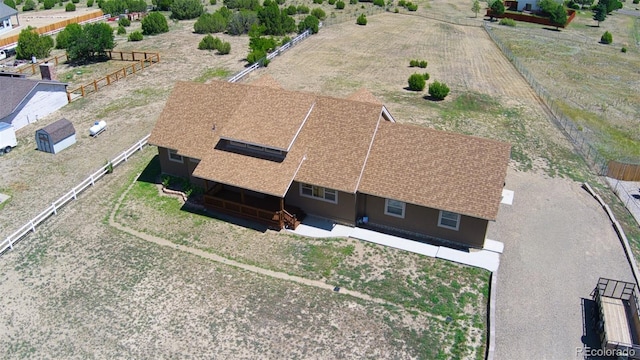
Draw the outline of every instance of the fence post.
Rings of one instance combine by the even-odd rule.
[[[95,184],[93,174],[90,176],[91,184],[93,187]]]
[[[124,158],[125,159],[123,160],[128,161],[127,151],[125,151],[123,152]]]
[[[32,219],[31,221],[30,219],[31,230],[34,234],[35,232],[35,226]]]
[[[55,215],[57,215],[57,210],[55,204],[55,202],[52,203],[53,213]]]
[[[74,200],[77,200],[77,194],[75,188],[71,189],[73,190],[73,196]]]
[[[141,139],[138,143],[138,147],[139,151],[142,151],[142,141]]]
[[[8,240],[10,249],[13,250],[13,246],[11,237],[8,237],[7,240]]]

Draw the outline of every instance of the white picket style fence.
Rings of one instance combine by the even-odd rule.
[[[36,227],[52,215],[56,215],[58,210],[64,206],[72,200],[76,200],[78,195],[91,186],[95,185],[95,182],[113,170],[117,166],[123,162],[127,161],[129,157],[138,151],[141,151],[148,141],[150,134],[144,137],[128,149],[100,168],[65,194],[53,202],[50,206],[30,220],[15,232],[7,237],[0,245],[0,255],[9,249],[13,250],[13,245],[22,238],[31,232],[35,232]]]

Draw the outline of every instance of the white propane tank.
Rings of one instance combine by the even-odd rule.
[[[106,122],[104,121],[96,121],[89,131],[90,131],[90,135],[94,137],[96,136],[106,129]]]

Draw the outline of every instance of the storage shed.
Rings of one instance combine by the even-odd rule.
[[[38,150],[55,154],[70,146],[76,142],[75,130],[72,123],[68,120],[63,118],[41,129],[37,130],[35,136]]]

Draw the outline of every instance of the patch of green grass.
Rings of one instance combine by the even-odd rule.
[[[332,273],[344,259],[352,254],[354,250],[354,245],[338,246],[330,239],[323,239],[321,244],[316,244],[309,243],[303,244],[298,244],[295,251],[301,255],[303,264],[302,266],[305,271],[315,275],[319,275],[327,279],[330,278]]]
[[[229,77],[232,73],[231,71],[223,68],[208,68],[203,72],[204,73],[193,80],[196,82],[203,83],[213,78],[225,78]]]
[[[103,118],[110,114],[110,113],[124,109],[130,110],[134,108],[144,106],[157,99],[167,94],[169,90],[153,88],[144,88],[133,91],[132,95],[127,97],[121,98],[113,101],[94,116],[99,119]]]

